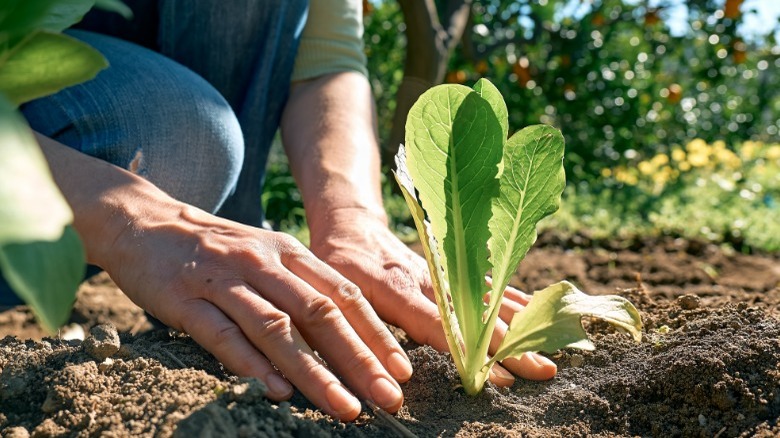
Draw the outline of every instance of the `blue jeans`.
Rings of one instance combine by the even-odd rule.
[[[126,169],[136,156],[142,157],[137,172],[175,198],[224,217],[260,227],[264,217],[260,201],[267,157],[286,102],[298,43],[308,10],[308,0],[125,0],[135,13],[135,19],[129,22],[118,16],[100,11],[92,11],[70,35],[96,47],[111,64],[93,80],[23,105],[22,112],[33,129],[70,147]],[[19,300],[0,277],[0,306],[18,304]]]

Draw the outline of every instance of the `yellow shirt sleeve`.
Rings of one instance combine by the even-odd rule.
[[[331,73],[346,71],[356,71],[368,76],[364,51],[363,39],[362,0],[310,0],[308,17],[302,35],[292,77],[293,81],[309,79]]]

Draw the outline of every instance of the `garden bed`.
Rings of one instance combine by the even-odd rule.
[[[593,352],[564,351],[549,355],[560,367],[557,378],[544,382],[517,381],[512,387],[500,390],[490,384],[478,397],[465,396],[448,356],[414,344],[397,331],[415,365],[414,377],[402,386],[407,400],[395,419],[418,436],[720,436],[779,436],[780,428],[780,255],[745,255],[703,243],[672,239],[602,244],[601,248],[562,249],[582,244],[582,238],[564,239],[545,234],[526,258],[512,284],[530,292],[565,278],[592,294],[618,293],[632,300],[642,314],[646,330],[641,345],[597,320],[585,322],[598,349]],[[334,423],[298,394],[289,402],[274,404],[265,400],[257,381],[237,379],[224,371],[216,360],[185,336],[151,328],[142,311],[129,302],[104,275],[83,285],[72,319],[86,329],[109,321],[119,329],[121,348],[104,361],[94,347],[96,341],[19,340],[42,337],[25,307],[0,313],[0,337],[11,334],[0,342],[0,431],[3,436],[90,436],[109,432],[109,436],[397,436],[390,425],[368,411],[352,424]]]

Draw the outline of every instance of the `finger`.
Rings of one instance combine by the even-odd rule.
[[[287,399],[293,394],[293,387],[279,374],[268,360],[250,343],[236,324],[210,302],[200,299],[187,302],[187,309],[182,313],[189,316],[181,322],[180,327],[198,343],[210,352],[231,371],[239,375],[256,377],[263,381],[268,388],[267,397],[278,401]]]
[[[505,368],[496,362],[491,368],[489,375],[489,380],[497,386],[502,387],[507,387],[512,385],[515,381],[515,377]]]
[[[298,256],[289,258],[285,260],[287,268],[295,275],[301,278],[315,289],[332,300],[358,335],[380,360],[387,371],[399,382],[405,382],[411,377],[412,367],[407,355],[377,315],[358,287],[332,268],[310,253],[305,253]]]
[[[523,309],[527,305],[530,300],[530,296],[511,286],[507,286],[502,296],[502,301],[499,310],[499,316],[505,323],[509,324],[516,313]],[[491,295],[489,291],[483,298],[484,302],[489,304]],[[486,277],[486,282],[488,286],[492,286],[492,281],[491,277]]]
[[[273,362],[280,371],[313,403],[335,418],[346,421],[351,421],[359,415],[361,408],[360,403],[327,368],[307,344],[292,322],[289,316],[258,295],[255,291],[244,283],[225,287],[222,293],[215,293],[209,298],[239,326],[246,337]],[[344,340],[331,333],[332,342],[339,344]]]
[[[360,397],[367,398],[389,412],[396,412],[403,404],[403,395],[400,387],[350,325],[333,300],[320,293],[288,270],[278,278],[264,276],[264,297],[274,303],[280,310],[289,315],[308,345],[315,349]]]
[[[520,358],[510,358],[504,359],[501,363],[505,368],[514,374],[522,378],[530,380],[548,380],[555,376],[557,372],[557,365],[547,358],[536,353],[524,353]],[[493,355],[498,348],[507,330],[507,325],[501,320],[497,320],[496,324],[489,348],[489,353]]]
[[[531,298],[531,295],[525,293],[511,286],[506,286],[504,294],[504,298],[515,302],[520,304],[524,306],[528,304]]]

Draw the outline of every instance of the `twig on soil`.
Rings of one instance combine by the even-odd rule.
[[[713,438],[718,438],[728,429],[726,428],[728,427],[724,426],[715,434]]]
[[[370,400],[366,399],[365,403],[373,412],[377,418],[384,422],[386,426],[394,432],[400,437],[405,438],[416,438],[418,437],[397,420],[397,419]]]
[[[188,368],[187,365],[172,353],[165,349],[160,350],[163,352],[167,355],[181,367],[184,368]]]
[[[138,334],[141,329],[144,325],[146,321],[143,319],[139,318],[131,328],[129,331],[130,334],[134,336]]]

